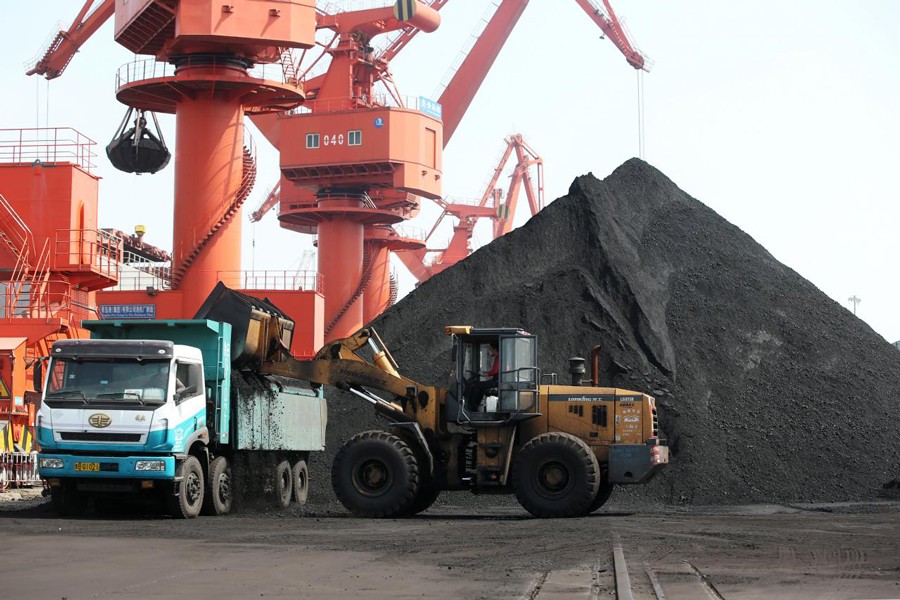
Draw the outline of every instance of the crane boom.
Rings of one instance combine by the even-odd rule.
[[[637,70],[650,71],[649,62],[644,54],[634,47],[623,26],[617,17],[608,0],[602,0],[603,8],[592,0],[574,0],[583,9],[620,51],[625,57],[627,62]]]
[[[445,147],[452,136],[499,53],[528,4],[528,0],[502,0],[471,49],[440,95],[439,102],[443,108],[443,142]]]
[[[68,30],[58,32],[40,59],[36,61],[35,65],[25,73],[29,75],[42,75],[49,80],[60,76],[64,71],[78,50],[115,12],[115,0],[104,0],[89,14],[90,8],[95,4],[95,0],[87,0]]]

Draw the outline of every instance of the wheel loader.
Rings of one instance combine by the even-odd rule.
[[[385,431],[366,431],[349,439],[337,454],[332,467],[332,484],[339,499],[353,514],[364,517],[388,518],[414,515],[428,508],[443,490],[469,490],[475,493],[513,492],[523,507],[534,516],[545,518],[584,516],[605,504],[615,485],[647,482],[668,463],[668,448],[659,433],[655,399],[641,392],[598,386],[599,346],[591,352],[591,385],[582,384],[586,361],[572,358],[569,385],[559,384],[554,375],[543,374],[537,365],[537,338],[521,329],[451,326],[444,328],[452,346],[451,385],[446,388],[422,384],[405,377],[374,329],[365,327],[350,337],[327,343],[312,360],[297,360],[274,351],[259,367],[261,372],[337,387],[367,401],[389,421]],[[497,385],[478,407],[466,405],[479,374],[490,369],[490,345],[499,348]]]

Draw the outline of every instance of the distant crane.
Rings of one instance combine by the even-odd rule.
[[[398,257],[420,283],[466,258],[472,251],[471,241],[475,227],[480,219],[490,219],[493,223],[491,239],[496,239],[512,230],[517,207],[520,190],[524,188],[532,217],[544,207],[543,160],[525,141],[521,133],[506,137],[506,147],[480,200],[476,203],[467,203],[438,199],[434,201],[444,209],[426,237],[426,243],[433,238],[439,226],[447,216],[451,216],[457,219],[452,238],[445,248],[415,249],[396,253]],[[496,186],[513,154],[518,159],[511,175],[505,202],[501,189]]]

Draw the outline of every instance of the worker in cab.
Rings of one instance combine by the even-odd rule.
[[[498,387],[499,367],[499,349],[498,340],[490,341],[488,350],[492,359],[492,366],[487,372],[483,373],[484,380],[472,382],[469,390],[467,407],[472,411],[478,411],[481,404],[487,391]]]

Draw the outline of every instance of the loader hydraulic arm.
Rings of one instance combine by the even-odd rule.
[[[399,420],[410,420],[404,416],[406,403],[416,399],[422,388],[420,384],[399,374],[395,363],[374,329],[365,328],[346,338],[336,340],[326,345],[311,360],[299,360],[289,357],[279,360],[263,362],[260,372],[309,382],[320,385],[330,385],[341,389],[355,391],[374,403],[385,412]],[[364,392],[368,388],[384,391],[394,395],[401,403],[385,401]],[[373,355],[370,361],[359,352],[367,347],[371,348]]]

